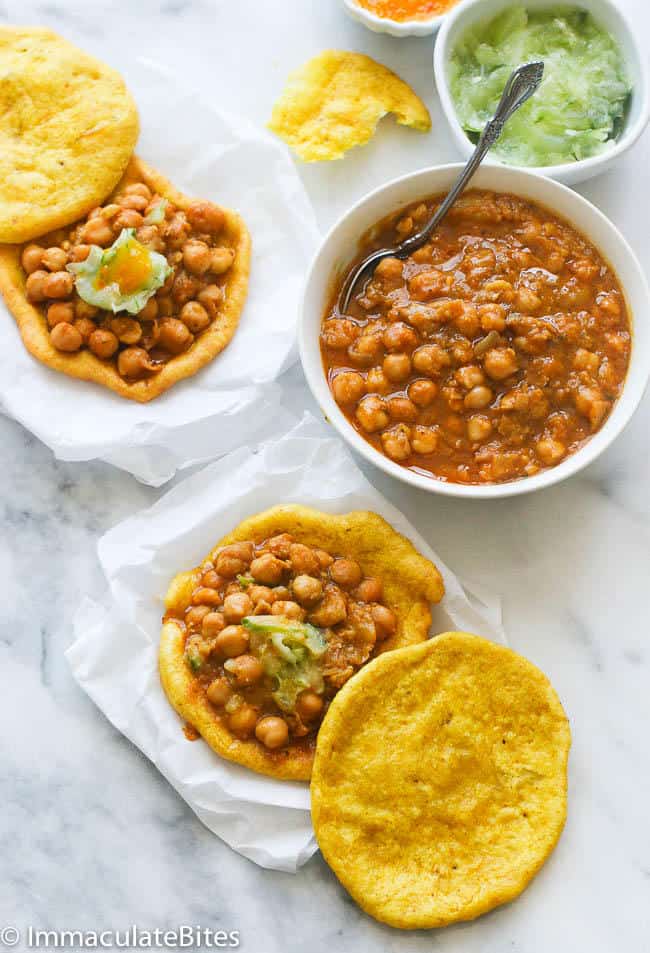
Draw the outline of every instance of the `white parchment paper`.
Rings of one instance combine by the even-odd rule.
[[[308,785],[269,779],[219,758],[203,741],[187,742],[179,718],[167,701],[159,682],[157,656],[164,594],[173,575],[200,562],[218,539],[249,515],[279,503],[300,502],[331,513],[367,508],[380,514],[441,569],[447,593],[433,613],[432,633],[459,628],[505,642],[498,599],[486,593],[469,593],[410,524],[366,479],[340,441],[327,435],[326,427],[308,415],[281,439],[262,445],[257,453],[245,448],[234,451],[178,484],[149,509],[133,516],[110,531],[99,541],[98,552],[110,589],[110,606],[103,607],[86,600],[74,617],[74,642],[66,654],[75,678],[112,723],[149,757],[211,831],[243,855],[264,867],[294,872],[316,849],[310,821]]]
[[[137,152],[188,194],[212,199],[241,211],[252,235],[253,252],[248,299],[237,332],[228,347],[206,368],[145,406],[125,399],[97,385],[73,379],[53,371],[30,356],[23,345],[15,323],[0,297],[0,410],[19,421],[52,449],[57,457],[71,462],[99,458],[126,470],[150,485],[162,485],[179,469],[214,458],[281,425],[287,426],[291,418],[278,410],[279,390],[274,381],[295,357],[294,342],[299,295],[304,274],[318,236],[310,203],[284,146],[246,122],[224,114],[156,65],[142,60],[129,70],[127,79],[138,104],[142,126]]]

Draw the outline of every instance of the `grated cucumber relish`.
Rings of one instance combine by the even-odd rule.
[[[449,86],[460,123],[473,142],[494,112],[507,79],[513,68],[528,61],[543,60],[545,64],[544,78],[538,91],[508,122],[493,152],[504,163],[522,166],[547,166],[576,161],[604,152],[613,145],[622,127],[631,88],[620,49],[616,41],[587,11],[564,5],[530,12],[522,4],[516,4],[488,22],[479,23],[465,33],[454,49],[449,66]]]

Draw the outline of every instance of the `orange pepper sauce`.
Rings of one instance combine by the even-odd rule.
[[[447,12],[458,0],[357,0],[358,5],[379,17],[399,22],[415,20],[427,20]]]

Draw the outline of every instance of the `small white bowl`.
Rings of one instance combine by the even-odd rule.
[[[621,10],[610,0],[577,0],[566,5],[584,8],[616,39],[622,51],[633,87],[629,109],[624,128],[613,146],[604,153],[582,160],[551,166],[525,167],[530,171],[550,177],[569,185],[583,181],[603,172],[613,164],[619,156],[634,144],[645,128],[650,117],[650,86],[645,52],[641,49],[639,39]],[[455,106],[448,86],[448,68],[451,56],[457,42],[477,21],[488,21],[512,5],[512,0],[463,0],[460,4],[450,10],[438,35],[434,51],[434,68],[436,84],[443,109],[455,140],[463,156],[469,157],[474,147],[458,120]],[[557,0],[521,0],[527,9],[535,10],[557,6]],[[505,164],[493,155],[485,160],[491,164]]]
[[[398,480],[432,493],[465,498],[488,499],[518,495],[551,486],[578,472],[598,457],[625,427],[640,401],[650,374],[650,291],[638,259],[615,226],[591,203],[565,186],[531,172],[501,166],[481,167],[472,183],[479,188],[514,194],[538,203],[566,220],[591,241],[616,272],[626,299],[633,337],[629,368],[622,392],[603,427],[579,449],[556,466],[533,476],[507,483],[488,485],[468,485],[446,482],[414,472],[390,460],[364,439],[347,420],[331,394],[323,367],[319,343],[321,322],[335,282],[356,256],[361,236],[386,216],[415,201],[448,191],[461,169],[461,163],[423,169],[394,180],[370,193],[349,210],[328,232],[309,269],[302,305],[299,330],[300,355],[307,382],[322,411],[346,442],[364,458]]]
[[[361,6],[354,0],[342,0],[343,6],[351,18],[365,26],[373,32],[384,33],[397,37],[416,36],[422,36],[436,33],[448,13],[435,16],[427,20],[420,19],[405,21],[397,21],[387,18],[380,17]]]

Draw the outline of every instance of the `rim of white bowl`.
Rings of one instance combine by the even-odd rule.
[[[418,34],[423,36],[437,31],[444,20],[452,9],[442,14],[438,14],[428,19],[417,19],[398,21],[388,17],[380,17],[363,7],[355,0],[343,0],[343,4],[347,11],[357,20],[363,22],[367,25],[385,33],[389,27],[394,36],[401,35],[405,36]]]
[[[623,32],[627,34],[630,46],[634,48],[638,67],[640,107],[636,120],[631,124],[627,123],[612,147],[605,152],[580,160],[548,166],[522,166],[508,164],[489,154],[485,161],[489,164],[530,172],[554,179],[572,170],[587,170],[596,169],[631,148],[646,128],[650,119],[650,76],[647,62],[632,26],[624,12],[611,0],[594,0],[608,11],[613,19],[618,20]],[[492,5],[490,0],[462,0],[458,5],[450,9],[437,35],[433,56],[435,82],[443,110],[453,136],[463,154],[469,157],[475,147],[458,120],[456,108],[449,89],[446,67],[449,53],[449,34],[470,12],[480,6],[485,6],[487,19]],[[557,0],[536,0],[535,6],[557,6]],[[567,6],[582,7],[580,0],[568,0]],[[497,0],[498,4],[507,5],[508,0]],[[629,56],[625,64],[630,65]],[[526,0],[520,0],[525,7]]]
[[[633,308],[626,287],[621,283],[632,325],[632,351],[623,387],[605,424],[577,450],[557,465],[532,476],[497,484],[466,484],[450,482],[419,474],[392,461],[377,450],[356,431],[339,408],[331,393],[322,364],[318,335],[313,333],[313,318],[307,312],[307,300],[322,257],[346,220],[380,195],[410,180],[436,173],[449,173],[450,181],[464,167],[464,163],[448,163],[424,168],[394,178],[365,194],[332,225],[322,240],[310,264],[303,288],[298,334],[300,360],[310,391],[327,419],[345,442],[374,466],[402,482],[434,494],[469,499],[495,499],[521,495],[550,487],[575,475],[597,459],[627,427],[645,392],[650,376],[650,342],[642,352],[637,349],[635,332],[639,322],[650,314],[650,289],[638,257],[617,227],[591,202],[569,187],[553,179],[544,178],[529,170],[495,165],[480,170],[477,175],[507,176],[514,173],[516,177],[543,181],[551,191],[586,210],[588,215],[594,215],[611,235],[612,243],[617,242],[633,270],[646,303],[645,313],[640,315],[641,307]],[[576,224],[573,216],[558,208],[561,202],[531,199],[561,217],[580,234],[585,234],[584,228]],[[622,418],[613,424],[612,416],[624,397],[628,406]],[[521,195],[519,188],[480,185],[477,187]],[[391,203],[377,220],[399,209]],[[318,320],[319,327],[326,305],[325,299],[320,304]],[[594,246],[609,264],[608,256],[598,243]],[[637,372],[631,379],[633,360]]]

